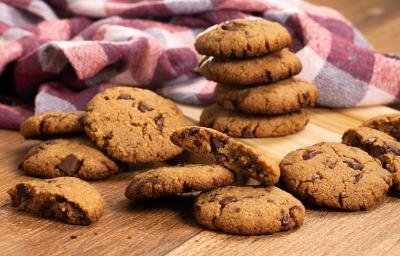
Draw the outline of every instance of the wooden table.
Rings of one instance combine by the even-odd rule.
[[[30,147],[38,143],[33,141],[24,141],[18,133],[10,131],[0,131],[0,255],[166,255],[358,255],[362,254],[377,255],[400,255],[400,220],[399,213],[400,201],[399,196],[392,193],[377,207],[367,212],[357,212],[353,213],[320,209],[308,209],[304,226],[295,231],[266,236],[233,236],[204,230],[196,224],[192,215],[193,200],[191,197],[162,199],[140,204],[128,202],[124,196],[124,190],[135,171],[126,172],[109,180],[92,183],[105,197],[107,206],[104,216],[96,223],[87,227],[69,225],[33,216],[13,209],[6,193],[9,186],[20,181],[33,179],[22,174],[16,167]],[[376,107],[339,110],[315,109],[311,111],[311,122],[305,130],[295,135],[280,138],[258,139],[246,139],[242,141],[264,154],[278,161],[289,151],[321,141],[340,141],[341,134],[350,127],[358,125],[362,121],[375,115],[398,112],[388,107]],[[399,31],[396,26],[400,25],[399,16],[393,14],[399,11],[398,0],[372,1],[354,1],[350,4],[343,0],[332,3],[355,21],[379,49],[386,51],[399,52]],[[202,109],[189,106],[181,106],[187,116],[195,121],[197,120]],[[373,8],[372,14],[377,24],[366,18],[364,10]],[[311,2],[330,3],[334,1],[315,0]],[[136,168],[141,169],[151,168],[151,164]],[[390,14],[386,20],[386,11]]]

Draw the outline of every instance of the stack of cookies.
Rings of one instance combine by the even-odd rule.
[[[308,122],[308,117],[303,108],[314,106],[318,96],[318,90],[313,84],[292,77],[302,71],[302,65],[298,57],[287,48],[291,43],[292,39],[288,31],[279,24],[261,19],[236,19],[211,27],[199,35],[195,44],[195,48],[200,54],[207,55],[200,64],[200,71],[203,76],[218,83],[215,92],[215,99],[217,103],[205,109],[199,121],[202,126],[210,127],[235,137],[267,137],[288,135],[302,130]]]

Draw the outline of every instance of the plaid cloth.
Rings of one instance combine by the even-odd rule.
[[[14,129],[29,115],[46,111],[70,111],[84,108],[87,101],[95,94],[104,88],[120,84],[150,88],[165,96],[180,102],[195,104],[211,104],[215,84],[199,76],[197,70],[197,63],[201,57],[195,52],[193,45],[196,35],[208,26],[234,18],[256,16],[279,22],[289,29],[294,39],[291,47],[302,60],[304,67],[299,77],[314,82],[320,90],[319,105],[330,107],[349,107],[391,103],[399,97],[400,83],[400,60],[396,57],[375,52],[362,35],[344,17],[334,10],[317,6],[298,0],[151,0],[145,1],[115,0],[0,0],[0,127]]]

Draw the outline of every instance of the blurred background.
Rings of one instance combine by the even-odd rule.
[[[339,11],[351,21],[366,37],[370,42],[378,51],[386,53],[393,53],[400,54],[400,0],[319,0],[309,0],[311,3],[333,7]]]

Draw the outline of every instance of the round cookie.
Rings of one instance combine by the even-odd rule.
[[[280,174],[279,168],[274,161],[262,155],[260,155],[252,148],[237,141],[236,141],[225,134],[209,128],[193,126],[178,128],[171,136],[171,141],[177,145],[190,152],[198,154],[203,157],[218,164],[222,165],[233,171],[239,176],[244,175],[255,179],[268,185],[272,185],[278,182]]]
[[[142,163],[165,160],[174,157],[182,152],[182,149],[174,145],[169,138],[176,128],[187,125],[188,123],[183,114],[177,107],[175,103],[158,95],[151,91],[143,89],[127,87],[113,87],[98,94],[89,102],[86,109],[87,113],[84,119],[85,132],[95,143],[100,148],[113,158],[129,164]]]
[[[294,151],[285,156],[280,164],[283,182],[289,190],[295,194],[302,200],[312,203],[316,205],[348,210],[365,210],[374,206],[379,200],[383,199],[389,188],[392,182],[390,173],[381,167],[380,163],[363,151],[357,148],[338,143],[323,142]]]
[[[289,78],[299,73],[302,69],[302,65],[298,57],[287,49],[284,49],[265,56],[263,56],[251,59],[220,59],[212,57],[206,57],[200,64],[200,73],[209,80],[215,81],[219,83],[243,86],[266,84]]]
[[[17,184],[8,191],[13,206],[20,210],[22,210],[48,218],[55,218],[67,223],[81,225],[88,225],[96,221],[102,216],[104,209],[104,200],[98,191],[88,183],[77,178],[71,177],[60,177],[52,179],[27,181]]]
[[[200,54],[219,57],[237,58],[254,57],[263,55],[289,46],[292,40],[288,31],[281,25],[279,23],[268,21],[264,19],[236,19],[215,25],[207,29],[198,36],[195,43],[195,48]]]
[[[32,116],[27,119],[22,123],[20,127],[20,131],[21,135],[28,139],[40,139],[52,137],[57,136],[68,135],[72,134],[83,133],[82,120],[85,112],[81,111],[75,111],[73,112],[47,112],[37,115]]]
[[[252,138],[256,137],[260,138],[265,137],[283,136],[295,133],[303,129],[307,124],[309,120],[306,111],[304,110],[281,115],[272,115],[246,114],[238,112],[233,112],[222,109],[219,105],[214,104],[204,109],[200,118],[200,125],[202,126],[209,127],[227,134],[234,137]]]
[[[96,180],[106,178],[119,172],[119,168],[117,164],[106,156],[94,146],[91,142],[84,138],[72,138],[70,139],[59,139],[46,141],[32,148],[24,159],[20,166],[21,169],[29,175],[45,178],[53,178],[63,176],[71,176],[80,178],[86,180]]]
[[[224,167],[216,165],[189,164],[191,165],[162,167],[135,175],[132,182],[127,186],[125,194],[128,199],[142,199],[162,197],[163,196],[176,195],[188,192],[206,191],[214,188],[232,184],[235,180],[235,175]]]
[[[388,134],[392,136],[398,140],[400,140],[400,114],[396,113],[398,114],[381,115],[370,119],[364,122],[363,122],[361,126],[367,127],[379,130]]]
[[[317,100],[318,94],[317,88],[312,84],[304,80],[291,78],[269,85],[264,85],[250,88],[246,88],[226,85],[222,84],[218,84],[215,90],[215,101],[226,110],[238,110],[249,113],[272,114],[278,114],[287,113],[300,110],[302,108],[314,106]]]
[[[356,127],[358,128],[350,129],[345,132],[342,138],[342,142],[348,145],[358,147],[362,149],[372,156],[380,160],[384,167],[390,171],[393,175],[393,181],[394,185],[398,190],[400,187],[400,172],[399,174],[400,166],[400,143],[393,137],[381,131],[366,127]]]
[[[305,214],[305,209],[301,202],[288,193],[276,187],[257,188],[251,187],[237,187],[229,186],[222,188],[218,188],[211,191],[200,194],[195,202],[195,216],[198,223],[209,229],[222,231],[228,233],[247,235],[253,235],[270,234],[293,229],[302,225]]]

